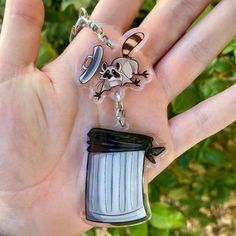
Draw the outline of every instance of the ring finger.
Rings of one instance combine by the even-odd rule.
[[[190,85],[195,78],[199,75],[210,62],[226,45],[236,34],[236,6],[235,1],[227,0],[223,0],[200,22],[180,40],[156,66],[155,70],[167,94],[169,101],[170,102],[189,85]],[[169,72],[171,67],[171,73]]]
[[[189,27],[191,24],[198,16],[211,1],[211,0],[196,1],[190,0],[179,0],[175,1],[171,0],[161,0],[144,20],[140,27],[145,29],[150,32],[148,40],[142,50],[143,50],[150,60],[152,64],[155,64],[172,46],[181,36]]]

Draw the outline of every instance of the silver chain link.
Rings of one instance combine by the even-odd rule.
[[[99,38],[99,39],[112,49],[113,49],[112,42],[112,41],[105,33],[103,29],[99,24],[92,20],[90,18],[86,10],[87,9],[81,8],[79,13],[79,17],[76,23],[72,28],[70,36],[70,42],[74,39],[79,32],[85,27],[89,27]]]
[[[87,9],[81,8],[79,13],[79,17],[76,23],[72,28],[69,40],[71,42],[76,36],[84,27],[88,27],[97,35],[100,40],[106,44],[109,48],[113,49],[112,41],[105,33],[103,29],[99,24],[92,20],[90,18],[86,10]],[[125,127],[125,112],[123,103],[121,101],[121,95],[117,92],[116,94],[115,92],[116,102],[116,110],[117,108],[116,114],[116,118],[121,127]]]
[[[126,126],[125,125],[125,112],[123,103],[121,101],[121,97],[119,93],[115,93],[116,99],[116,110],[117,108],[116,116],[117,120],[122,127]]]

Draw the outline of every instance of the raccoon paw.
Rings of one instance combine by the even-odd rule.
[[[133,84],[138,87],[140,87],[140,80],[136,79],[133,81]]]
[[[143,77],[148,78],[149,74],[147,70],[145,70],[142,74]]]
[[[99,101],[101,98],[102,93],[95,92],[94,98],[95,96]]]

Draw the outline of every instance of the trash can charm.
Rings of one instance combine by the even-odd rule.
[[[88,133],[89,140],[86,182],[85,207],[86,219],[93,222],[124,226],[140,223],[149,219],[151,214],[149,208],[148,197],[144,194],[143,178],[144,162],[146,156],[151,162],[155,163],[154,157],[162,153],[166,149],[163,147],[152,147],[153,138],[143,135],[131,133],[121,132],[103,129],[93,129]]]

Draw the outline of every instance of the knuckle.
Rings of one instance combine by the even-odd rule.
[[[35,4],[36,1],[34,0],[30,1],[22,1],[25,2],[20,4],[17,1],[14,7],[9,13],[10,17],[15,18],[17,18],[17,20],[21,19],[26,22],[36,26],[41,27],[43,23],[44,13],[44,8],[42,4]]]
[[[213,123],[209,121],[211,120],[210,119],[208,111],[205,109],[201,109],[200,103],[196,108],[195,113],[195,127],[196,131],[195,132],[199,134],[196,136],[202,136],[207,133],[211,130],[212,130]]]
[[[184,14],[179,14],[182,12],[192,13],[192,12],[196,6],[196,5],[195,1],[189,0],[180,0],[178,1],[173,1],[171,8],[172,12],[172,16],[174,16],[174,19],[178,19]]]
[[[171,56],[166,56],[166,58],[162,58],[164,59],[156,65],[155,70],[156,75],[162,86],[166,94],[166,95],[168,102],[171,102],[175,96],[179,93],[179,91],[183,84],[182,82],[175,86],[172,85],[177,82],[175,81],[179,79],[177,78],[183,78],[184,81],[185,79],[186,73],[183,73],[184,62],[180,60],[179,56],[175,56],[169,55]],[[171,69],[171,74],[170,72]]]
[[[169,92],[171,91],[172,87],[170,83],[169,82],[169,74],[167,66],[164,65],[159,63],[160,64],[157,64],[155,68],[155,72],[159,81],[160,81],[162,85],[165,92],[166,92],[166,95],[169,99],[170,95]]]
[[[209,56],[208,57],[209,51],[209,46],[208,46],[209,44],[204,40],[203,40],[195,42],[193,45],[192,44],[189,51],[190,55],[193,59],[195,61],[199,62],[203,62],[204,58],[208,58]]]

